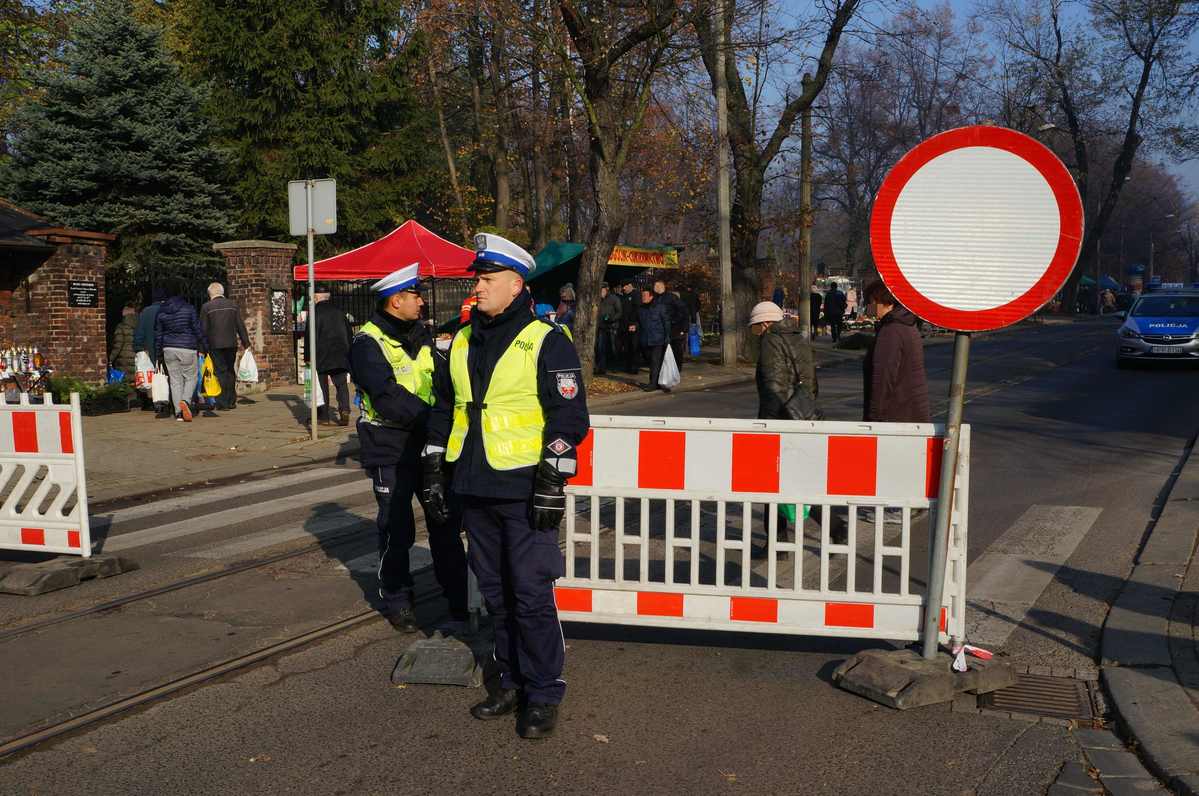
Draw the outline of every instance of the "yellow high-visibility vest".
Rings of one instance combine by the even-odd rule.
[[[430,406],[434,402],[433,393],[433,377],[434,363],[431,346],[423,345],[413,360],[398,342],[384,333],[382,329],[372,322],[368,322],[361,327],[360,333],[373,339],[378,343],[385,358],[392,368],[395,381]],[[361,396],[363,418],[368,422],[386,426],[389,422],[382,418],[372,406],[369,395],[362,391]]]
[[[455,335],[450,352],[450,372],[455,394],[453,422],[447,446],[446,461],[455,462],[460,457],[473,415],[479,418],[487,462],[495,470],[508,470],[537,465],[540,460],[545,420],[538,393],[538,357],[544,339],[556,327],[534,319],[520,332],[497,362],[482,404],[474,405],[468,365],[468,350],[471,328],[466,326]]]

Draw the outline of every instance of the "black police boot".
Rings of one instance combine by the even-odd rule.
[[[393,627],[403,633],[414,633],[419,629],[413,608],[414,601],[411,589],[392,593],[386,592],[382,593],[384,603],[382,612]]]
[[[529,703],[522,712],[518,720],[517,727],[518,734],[523,738],[532,739],[548,737],[553,734],[556,724],[558,706],[549,704]]]
[[[475,705],[469,710],[476,719],[485,720],[491,720],[500,718],[516,709],[520,701],[520,692],[516,689],[500,689],[493,694],[489,694],[486,700]]]

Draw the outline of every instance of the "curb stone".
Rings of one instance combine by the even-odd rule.
[[[1182,625],[1193,624],[1178,596],[1193,560],[1199,524],[1199,462],[1191,452],[1185,460],[1156,522],[1104,624],[1101,643],[1103,665],[1101,678],[1119,722],[1151,772],[1181,796],[1199,796],[1199,710],[1186,691],[1175,668],[1175,655],[1195,646],[1193,626],[1188,640]],[[1112,789],[1111,773],[1102,772],[1103,782]],[[1128,782],[1113,793],[1134,792]],[[1184,668],[1182,675],[1189,678],[1190,670]]]

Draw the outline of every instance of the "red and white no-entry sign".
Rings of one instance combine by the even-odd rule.
[[[1083,208],[1074,180],[1060,160],[1044,145],[1022,133],[1001,127],[975,126],[951,130],[924,140],[905,155],[889,172],[876,198],[871,219],[871,247],[878,272],[898,301],[918,316],[936,325],[960,331],[988,330],[1010,325],[1032,314],[1058,291],[1076,263],[1083,237]]]

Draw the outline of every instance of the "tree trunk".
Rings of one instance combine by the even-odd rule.
[[[615,143],[608,141],[604,146],[593,140],[590,161],[596,212],[589,231],[581,259],[576,287],[576,322],[574,330],[574,342],[583,365],[585,382],[590,381],[593,371],[599,299],[598,286],[603,279],[612,250],[619,240],[627,217],[620,189],[618,169],[603,155],[616,149]]]
[[[439,129],[440,137],[447,164],[447,168],[456,206],[463,242],[469,241],[471,237],[469,222],[458,177],[453,148],[449,139],[436,69],[432,57],[427,59],[427,68]]]
[[[811,287],[813,279],[812,266],[811,238],[813,222],[812,193],[812,149],[813,139],[811,106],[802,112],[801,141],[801,195],[800,224],[798,309],[800,330],[804,339],[809,339],[813,321],[811,314]],[[810,76],[805,74],[803,80],[806,91]]]
[[[492,89],[496,113],[491,155],[495,189],[495,205],[494,226],[506,233],[510,222],[511,180],[511,170],[508,158],[508,142],[506,126],[509,118],[509,109],[505,79],[500,53],[504,51],[505,39],[502,29],[497,25],[493,33],[489,66],[489,77]]]

